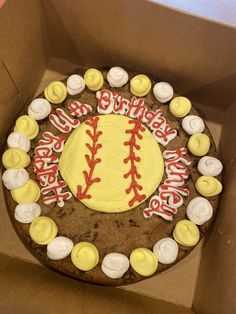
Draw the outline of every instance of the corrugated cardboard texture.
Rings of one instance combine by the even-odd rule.
[[[67,278],[56,273],[39,266],[27,263],[8,257],[0,255],[0,285],[5,288],[0,290],[0,313],[9,314],[15,313],[20,314],[41,314],[45,313],[58,314],[82,313],[95,314],[125,313],[134,314],[140,314],[144,313],[153,314],[159,313],[166,314],[191,314],[195,313],[189,309],[178,306],[162,301],[160,301],[133,293],[114,288],[91,285]]]

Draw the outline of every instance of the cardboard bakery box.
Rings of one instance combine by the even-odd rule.
[[[79,66],[92,66],[96,67],[120,65],[128,69],[152,75],[160,80],[169,82],[178,94],[189,97],[206,120],[221,154],[224,165],[224,189],[216,221],[205,243],[201,243],[183,260],[168,270],[155,277],[127,286],[115,288],[83,283],[46,269],[27,251],[17,236],[10,222],[5,204],[1,186],[0,233],[0,313],[164,313],[230,314],[236,312],[236,302],[234,296],[236,285],[236,223],[234,218],[236,210],[236,195],[235,191],[236,179],[236,108],[236,29],[229,25],[224,25],[144,0],[78,0],[12,0],[7,2],[0,11],[0,144],[2,152],[8,134],[16,118],[38,92],[54,79],[62,79]]]

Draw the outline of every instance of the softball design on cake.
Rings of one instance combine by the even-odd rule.
[[[39,253],[41,245],[47,248],[40,256],[46,255],[47,263],[51,260],[56,261],[64,273],[92,282],[100,268],[104,275],[112,279],[124,278],[118,284],[140,280],[139,276],[150,276],[158,272],[158,264],[171,264],[182,258],[183,252],[179,254],[183,247],[194,247],[203,235],[207,226],[200,227],[212,218],[215,208],[208,198],[221,194],[222,186],[219,176],[223,167],[221,162],[216,158],[211,156],[211,138],[206,134],[204,121],[197,115],[193,115],[191,101],[185,97],[174,95],[174,91],[170,84],[163,82],[156,83],[152,89],[153,81],[143,74],[133,76],[129,82],[129,74],[121,67],[112,67],[108,73],[88,68],[83,77],[77,74],[71,75],[65,84],[59,81],[51,82],[44,91],[44,95],[32,101],[28,108],[28,115],[24,114],[18,118],[12,131],[7,140],[8,149],[3,153],[2,163],[5,168],[2,178],[3,183],[16,204],[14,216],[18,223],[29,224],[27,239],[29,235]],[[103,235],[104,221],[114,225],[116,232],[125,232],[125,241],[129,237],[131,228],[141,226],[129,249],[123,240],[109,244],[110,229],[107,237]],[[149,243],[142,235],[142,224],[136,225],[136,214],[141,209],[146,226],[149,219],[159,217],[166,222],[158,221],[154,228],[160,228],[159,235],[152,236],[152,224],[148,230]],[[175,124],[166,120],[170,113],[182,125],[183,131],[189,135],[187,147],[178,147],[178,142],[167,145],[178,136],[180,144],[185,135],[173,128]],[[166,223],[174,220],[177,215],[177,222],[169,230],[169,234],[162,238],[166,231]],[[48,117],[51,126],[45,130],[41,123]],[[98,234],[107,240],[103,248],[97,239]],[[128,211],[136,207],[138,209],[124,215],[106,215]],[[120,88],[126,85],[125,90],[129,87],[128,99]],[[89,97],[90,104],[84,103],[83,93]],[[143,96],[153,96],[153,104]],[[196,160],[198,172],[193,175],[190,170],[196,168]],[[167,106],[169,113],[161,104],[171,101]],[[30,168],[31,155],[34,174]],[[98,217],[109,218],[102,222]],[[103,214],[90,212],[89,208]],[[67,265],[70,257],[71,267]],[[154,108],[155,98],[158,102]],[[67,261],[60,264],[61,259]],[[39,185],[33,180],[38,179]]]
[[[164,164],[162,154],[158,144],[149,130],[143,125],[139,119],[133,119],[119,115],[110,114],[90,117],[75,130],[71,134],[66,142],[65,146],[60,158],[59,165],[60,173],[74,195],[83,203],[88,207],[97,211],[112,213],[124,212],[140,204],[152,194],[158,187],[161,181],[164,171]]]

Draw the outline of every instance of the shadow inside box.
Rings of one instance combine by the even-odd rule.
[[[147,312],[151,314],[157,313],[157,309],[166,313],[173,313],[177,314],[190,313],[194,313],[189,309],[185,309],[184,307],[138,294],[130,291],[124,291],[117,288],[93,285],[62,276],[43,267],[0,254],[0,283],[4,285],[4,289],[0,295],[1,313],[45,313],[73,313],[78,312],[78,309],[85,308],[87,313],[132,313],[139,314]],[[26,303],[21,301],[27,299]],[[18,292],[16,297],[16,288]],[[36,307],[40,304],[40,308]]]
[[[193,99],[197,102],[205,104],[214,108],[221,112],[226,111],[236,100],[236,88],[235,90],[236,82],[236,74],[231,75],[216,81],[203,86],[201,86],[187,93],[187,97]],[[218,115],[219,122],[222,120],[222,116]],[[217,122],[217,115],[214,120]]]

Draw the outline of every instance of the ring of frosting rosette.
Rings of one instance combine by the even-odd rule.
[[[65,166],[63,159],[68,155],[67,147],[78,134],[89,151],[81,159],[78,155],[78,160],[83,160],[82,170],[94,165],[93,171],[84,170],[81,180],[70,183],[66,180],[74,194],[89,207],[95,206],[87,203],[92,195],[99,199],[92,185],[100,182],[99,164],[106,159],[117,169],[122,168],[126,171],[120,178],[127,184],[126,197],[133,193],[133,198],[129,199],[129,206],[116,206],[117,211],[124,211],[137,205],[153,193],[159,184],[163,173],[163,161],[157,142],[164,146],[178,135],[176,130],[171,129],[159,109],[155,112],[146,109],[142,98],[133,97],[131,101],[123,98],[117,93],[102,89],[104,82],[103,74],[96,69],[89,69],[85,74],[84,79],[78,75],[73,75],[67,79],[67,86],[58,81],[50,83],[44,93],[45,98],[35,99],[28,108],[28,114],[18,118],[13,132],[7,137],[8,149],[3,155],[2,161],[6,169],[2,178],[4,184],[18,204],[15,209],[15,218],[19,223],[30,224],[29,233],[33,241],[41,245],[47,245],[47,257],[53,260],[63,259],[70,255],[74,266],[83,271],[89,271],[99,263],[99,253],[93,243],[81,242],[75,244],[66,236],[57,236],[58,228],[55,222],[49,217],[41,216],[41,209],[37,202],[39,195],[39,187],[29,176],[25,169],[29,163],[30,140],[37,137],[39,130],[37,120],[43,120],[49,115],[50,122],[62,133],[74,131],[68,140],[60,161],[60,169],[64,176],[70,167]],[[167,264],[174,263],[178,257],[178,244],[182,246],[195,246],[201,237],[197,226],[210,220],[214,211],[210,203],[205,197],[196,197],[190,201],[187,207],[187,218],[178,222],[173,231],[173,238],[159,239],[153,247],[153,252],[146,248],[135,248],[130,255],[130,259],[118,252],[110,252],[103,259],[101,267],[105,275],[113,279],[121,278],[131,266],[134,271],[143,276],[149,276],[156,272],[158,263]],[[194,155],[202,157],[198,164],[198,169],[202,176],[196,181],[196,189],[202,196],[209,197],[219,194],[223,186],[215,177],[222,172],[222,163],[217,159],[206,155],[210,147],[209,137],[202,133],[206,127],[200,117],[188,114],[191,109],[191,102],[185,97],[174,97],[173,87],[165,82],[158,82],[152,90],[155,98],[162,103],[170,101],[170,111],[176,118],[183,118],[182,125],[185,132],[191,136],[188,143],[189,151]],[[188,196],[188,190],[181,187],[187,178],[187,167],[190,163],[186,148],[180,148],[172,151],[164,151],[165,167],[167,178],[159,188],[159,194],[152,196],[148,208],[144,210],[144,217],[149,218],[154,214],[170,221],[183,201],[182,196]],[[65,182],[57,180],[59,159],[52,154],[63,152],[66,137],[62,135],[56,136],[49,132],[44,132],[35,151],[34,164],[39,182],[43,186],[42,191],[46,205],[55,202],[60,206],[71,197],[71,193],[63,191],[66,186]],[[56,109],[55,114],[51,114],[51,104],[61,105],[69,92],[70,96],[82,93],[86,85],[89,90],[97,92],[98,113],[108,115],[91,118],[81,125],[78,118],[92,112],[92,106],[75,101],[68,105],[71,117],[61,108]],[[133,95],[140,97],[148,95],[153,82],[145,75],[141,74],[131,78],[130,89]],[[111,87],[119,88],[127,83],[129,78],[128,73],[120,67],[114,67],[107,73],[107,81]],[[156,175],[147,188],[143,182],[150,166],[145,164],[148,154],[155,155],[154,163],[150,167]],[[119,140],[108,146],[109,137],[105,137],[107,124],[110,128],[117,123],[122,133],[112,131],[112,137]],[[106,146],[111,153],[108,158],[100,148]],[[45,175],[44,167],[51,169],[50,175]],[[145,122],[154,136],[143,126]],[[117,152],[117,146],[123,147],[122,152]],[[111,113],[128,116],[127,117],[110,115]],[[109,197],[116,198],[109,190]],[[142,159],[137,171],[136,164]],[[51,160],[51,165],[47,164],[45,160]],[[72,155],[79,153],[72,149]],[[156,147],[150,152],[149,146]],[[152,143],[154,137],[156,141],[154,146]],[[47,196],[52,191],[54,196]],[[100,119],[105,123],[103,128]],[[105,208],[103,203],[98,206]]]

